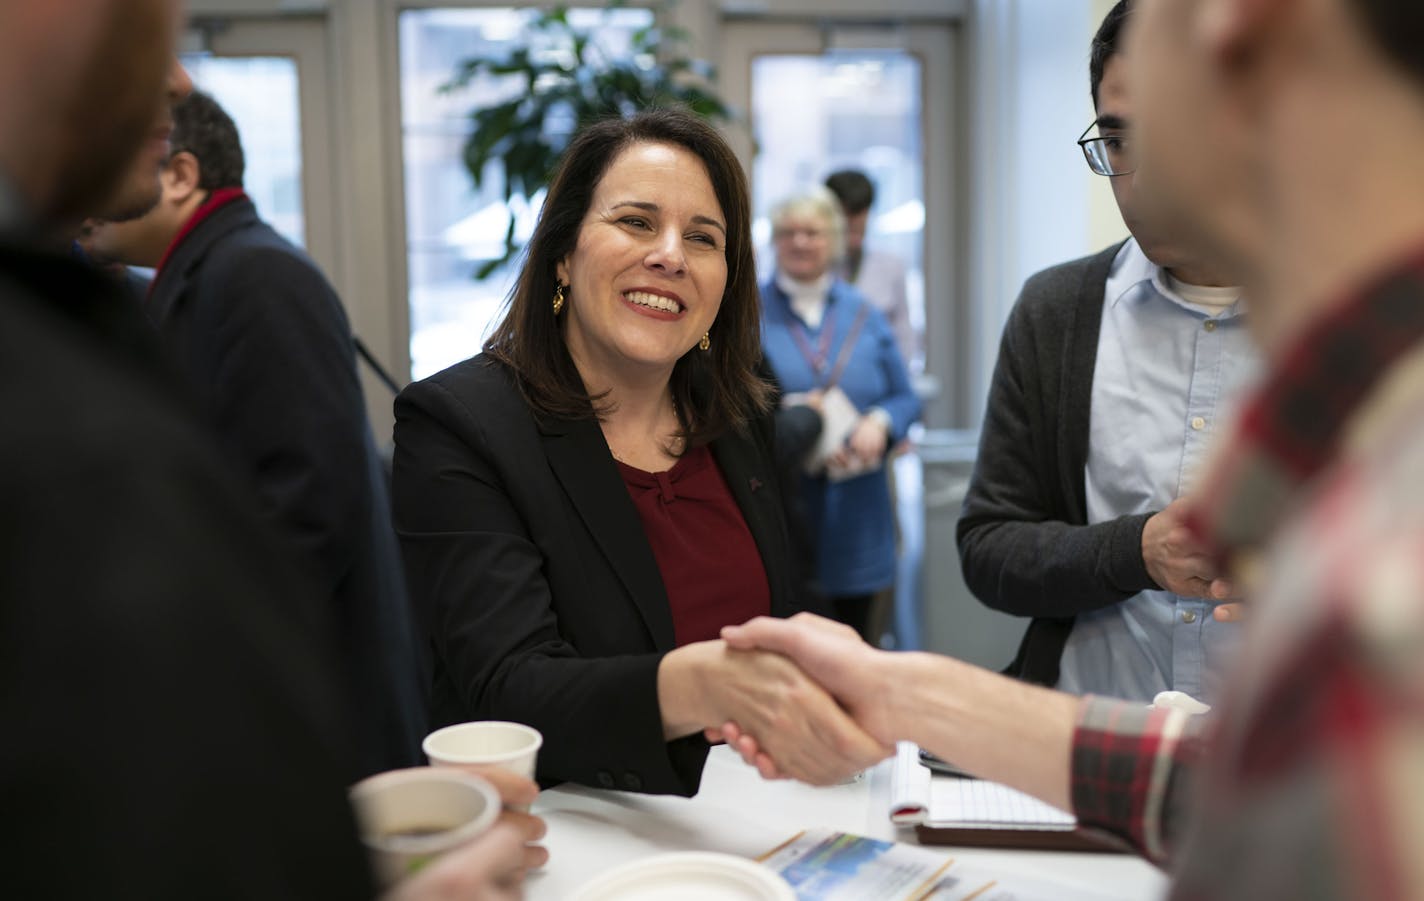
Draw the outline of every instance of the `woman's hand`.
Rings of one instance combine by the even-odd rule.
[[[829,467],[845,470],[871,468],[884,457],[888,446],[889,428],[882,413],[871,412],[861,417],[844,444],[828,461]]]
[[[834,784],[888,756],[892,750],[869,736],[823,690],[784,656],[759,650],[737,651],[718,641],[687,645],[666,656],[659,670],[659,695],[668,739],[715,728],[732,720],[762,739],[763,748],[777,761],[779,774],[817,785]]]

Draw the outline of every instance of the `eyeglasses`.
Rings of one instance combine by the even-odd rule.
[[[1100,124],[1096,121],[1087,127],[1076,143],[1081,147],[1091,169],[1095,174],[1112,177],[1130,174],[1136,170],[1136,159],[1132,149],[1131,137],[1126,133],[1095,137],[1086,136]]]

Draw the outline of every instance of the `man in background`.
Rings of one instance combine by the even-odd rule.
[[[1159,692],[1173,689],[1210,703],[1235,642],[1236,624],[1214,619],[1213,609],[1232,589],[1182,526],[1182,515],[1212,436],[1225,422],[1259,367],[1239,293],[1219,259],[1188,241],[1180,224],[1139,196],[1131,75],[1118,43],[1134,4],[1120,0],[1106,16],[1091,45],[1090,84],[1096,117],[1081,142],[1092,171],[1110,179],[1117,204],[1132,237],[1095,255],[1057,266],[1029,278],[1006,324],[986,409],[978,457],[956,532],[966,583],[984,604],[1007,613],[1033,617],[1009,673],[1067,691],[1149,701]]]
[[[845,252],[840,265],[839,276],[855,287],[883,313],[891,326],[902,357],[913,374],[922,363],[919,336],[911,321],[907,297],[906,268],[902,259],[892,253],[865,247],[865,240],[871,210],[876,197],[875,186],[862,171],[846,169],[832,173],[824,183],[837,198],[846,217]]]
[[[143,217],[95,226],[88,242],[100,258],[156,269],[154,284],[144,305],[225,452],[256,491],[263,514],[294,563],[309,579],[333,628],[360,738],[357,748],[362,774],[418,763],[425,718],[403,577],[390,519],[385,480],[364,410],[348,321],[337,295],[312,261],[263,222],[243,190],[244,156],[234,120],[209,96],[196,91],[175,106],[172,149],[161,171],[162,196]]]

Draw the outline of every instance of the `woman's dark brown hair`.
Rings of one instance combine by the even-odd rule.
[[[559,322],[552,309],[557,263],[573,251],[595,190],[611,163],[631,145],[649,143],[679,146],[702,160],[725,218],[727,278],[720,310],[710,330],[710,350],[692,349],[676,362],[670,383],[687,447],[703,445],[728,429],[738,429],[769,407],[769,388],[754,368],[760,356],[760,305],[751,237],[748,193],[743,169],[722,137],[705,120],[680,108],[645,110],[631,118],[600,120],[581,129],[565,152],[550,187],[504,317],[483,349],[516,371],[522,391],[535,410],[559,418],[593,418],[607,412],[601,397],[590,396],[565,346]]]

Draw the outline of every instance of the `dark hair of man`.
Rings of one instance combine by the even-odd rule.
[[[1424,4],[1399,0],[1355,0],[1350,4],[1362,20],[1369,35],[1392,62],[1401,69],[1420,86],[1424,86]]]
[[[1095,112],[1098,108],[1099,90],[1107,63],[1119,50],[1119,43],[1123,26],[1132,8],[1132,0],[1119,0],[1106,15],[1092,41],[1090,60],[1090,76],[1091,94]]]
[[[208,191],[243,186],[245,160],[237,128],[230,116],[211,96],[196,90],[173,107],[174,124],[170,139],[171,153],[189,152],[197,159],[199,167],[199,187]]]
[[[873,204],[875,196],[875,186],[863,172],[856,170],[840,170],[827,177],[825,185],[837,198],[846,214],[852,216],[869,210]]]
[[[602,395],[590,396],[566,348],[561,323],[552,310],[557,263],[572,253],[597,186],[615,158],[633,145],[646,143],[679,146],[702,160],[725,218],[727,279],[720,310],[710,330],[710,350],[692,349],[676,362],[670,383],[686,448],[704,444],[731,428],[738,429],[769,408],[769,387],[754,369],[760,354],[760,303],[750,229],[751,219],[744,171],[723,138],[705,120],[679,107],[643,111],[630,118],[601,120],[582,128],[561,157],[504,316],[483,349],[516,371],[525,397],[535,410],[561,419],[597,418],[609,412]],[[580,298],[566,294],[569,303],[577,304]]]

